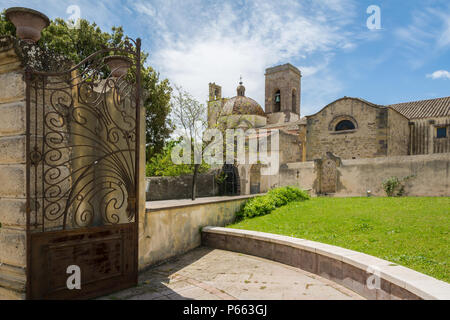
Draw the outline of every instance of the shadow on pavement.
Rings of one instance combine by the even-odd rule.
[[[177,274],[182,269],[194,263],[214,250],[204,247],[199,247],[179,257],[173,258],[159,265],[151,267],[140,273],[138,285],[135,287],[123,290],[98,299],[109,300],[193,300],[182,295],[184,291],[192,293],[197,290],[199,296],[204,289],[197,287],[193,280]]]

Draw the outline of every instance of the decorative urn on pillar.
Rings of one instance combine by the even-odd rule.
[[[109,56],[104,59],[104,61],[108,66],[111,70],[111,75],[114,77],[120,77],[127,74],[128,71],[132,64],[132,60],[124,56],[119,56],[115,55],[113,56]]]
[[[7,19],[13,23],[16,29],[16,36],[21,39],[27,42],[32,43],[36,43],[41,37],[41,31],[45,28],[49,26],[50,22],[49,18],[47,16],[40,12],[32,9],[20,7],[13,7],[6,10],[5,15]]]

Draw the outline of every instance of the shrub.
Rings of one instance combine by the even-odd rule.
[[[396,196],[400,197],[404,195],[405,191],[405,187],[404,182],[413,177],[414,176],[407,176],[401,179],[397,177],[393,176],[383,181],[382,185],[388,197],[392,197]]]
[[[257,216],[261,216],[269,214],[274,210],[279,207],[283,206],[291,202],[297,201],[307,200],[311,198],[307,192],[297,188],[288,186],[289,187],[283,187],[270,190],[266,195],[253,198],[246,202],[241,209],[236,215],[239,220],[247,218],[252,218]]]

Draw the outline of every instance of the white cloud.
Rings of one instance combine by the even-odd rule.
[[[158,70],[173,83],[181,85],[200,101],[206,102],[209,82],[215,82],[223,86],[223,96],[234,96],[240,75],[243,77],[247,95],[255,99],[264,107],[264,72],[267,67],[289,62],[300,68],[303,72],[302,89],[302,114],[312,113],[329,101],[327,97],[334,97],[338,88],[342,87],[340,80],[328,67],[335,51],[340,50],[348,51],[355,48],[355,42],[363,41],[348,30],[357,15],[355,0],[285,0],[281,1],[263,0],[185,0],[181,1],[165,0],[122,0],[100,1],[78,0],[82,17],[95,22],[105,30],[109,29],[112,25],[125,25],[125,33],[131,28],[133,35],[143,38],[144,50],[150,53],[148,63]],[[44,0],[38,3],[32,0],[24,1],[23,5],[33,7],[38,10],[45,6],[45,13],[52,18],[59,17],[66,18],[66,9],[68,5],[73,4],[73,0]],[[0,0],[0,4],[6,7],[13,5],[13,0]]]
[[[247,95],[255,99],[264,107],[264,73],[266,68],[281,63],[291,62],[303,71],[305,83],[315,83],[321,85],[318,95],[329,96],[329,90],[334,93],[339,86],[338,79],[332,79],[331,73],[326,69],[332,52],[338,49],[347,49],[354,46],[346,29],[353,17],[353,0],[299,1],[290,0],[278,2],[266,0],[238,1],[234,4],[218,1],[206,2],[192,0],[181,3],[168,1],[155,2],[151,5],[143,0],[134,4],[134,9],[142,14],[150,26],[159,26],[158,39],[151,39],[156,43],[151,51],[150,64],[159,70],[174,83],[181,85],[202,103],[207,100],[209,81],[222,85],[224,96],[233,96],[241,74],[243,77]],[[321,107],[309,103],[315,99],[308,99],[307,84],[303,92],[303,114],[308,113],[308,109]],[[319,76],[323,79],[320,81],[313,78]]]
[[[430,78],[434,80],[439,79],[450,79],[450,72],[445,70],[439,70],[432,73],[433,74],[429,74],[428,73],[427,78]]]

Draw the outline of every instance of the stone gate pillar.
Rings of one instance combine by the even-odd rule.
[[[0,38],[0,299],[24,299],[26,283],[26,142],[26,118],[25,83],[22,62],[17,55],[15,46],[16,42],[12,37]]]

